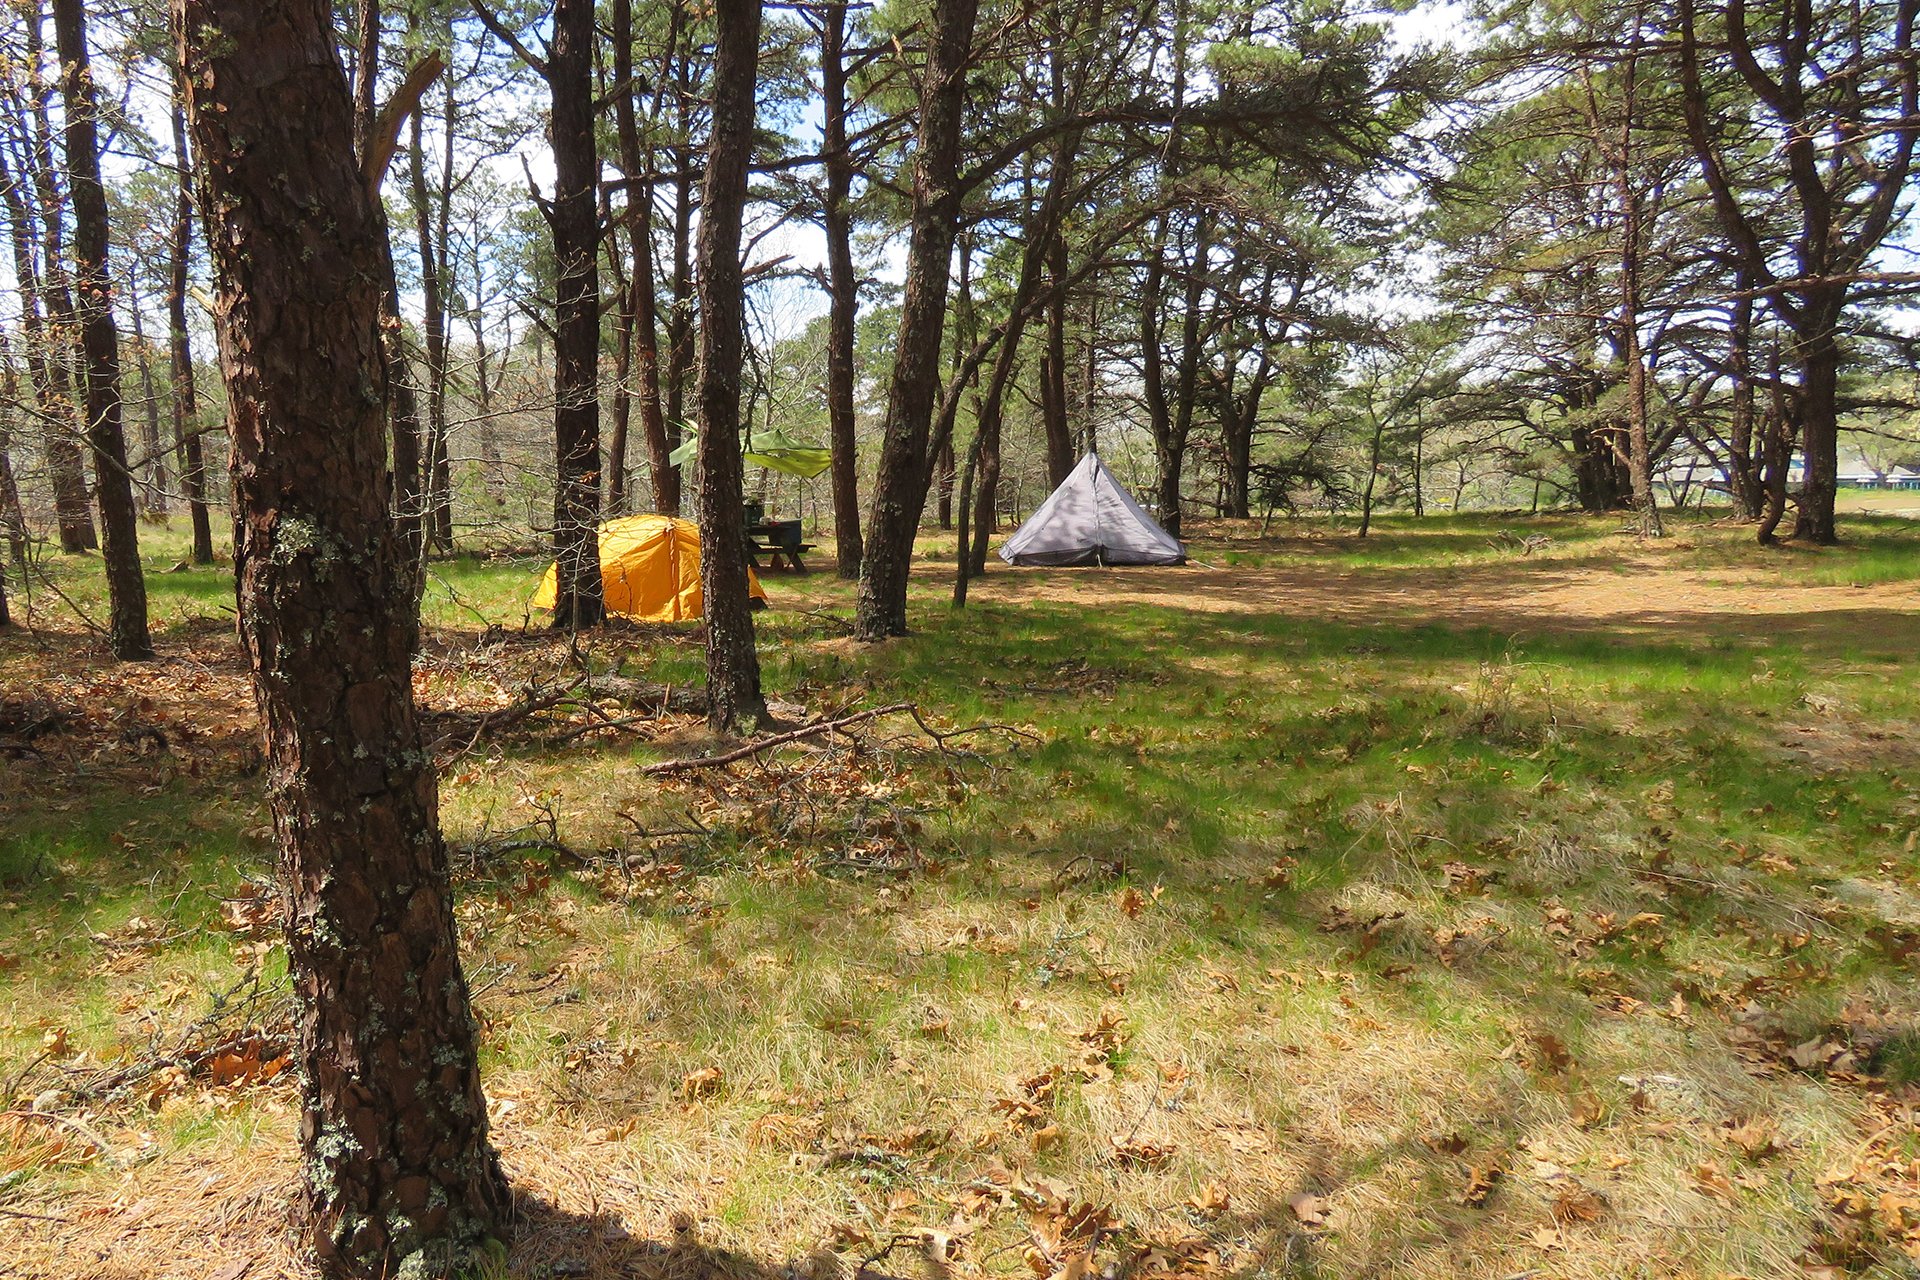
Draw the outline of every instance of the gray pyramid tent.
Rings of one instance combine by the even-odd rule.
[[[1184,547],[1143,510],[1094,452],[1088,452],[1064,481],[1002,547],[999,554],[1009,564],[1048,565],[1171,565],[1185,563]]]

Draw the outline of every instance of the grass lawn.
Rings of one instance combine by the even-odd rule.
[[[639,766],[710,746],[694,717],[624,715],[610,728],[565,705],[488,735],[477,716],[571,679],[566,642],[522,631],[538,566],[464,559],[436,566],[415,689],[445,741],[442,795],[499,1148],[524,1202],[524,1229],[488,1270],[500,1276],[854,1274],[1035,1277],[1906,1277],[1920,1269],[1920,987],[1920,686],[1920,534],[1903,515],[1853,516],[1844,548],[1759,550],[1744,529],[1685,519],[1657,546],[1585,517],[1389,517],[1364,541],[1325,523],[1203,527],[1191,569],[994,571],[961,614],[945,606],[951,539],[926,538],[908,639],[868,649],[845,638],[853,591],[828,573],[767,579],[775,607],[759,616],[768,690],[812,714],[914,700],[937,726],[1003,725],[935,747],[901,717],[750,763],[657,779]],[[280,1063],[283,960],[263,893],[274,869],[254,727],[223,571],[182,569],[172,531],[153,537],[150,586],[160,662],[117,669],[44,587],[29,631],[1,641],[0,865],[0,1207],[0,1276],[297,1276],[282,1209],[296,1177],[294,1090]],[[685,689],[703,670],[694,628],[618,627],[581,645],[592,669]],[[64,594],[98,618],[97,561],[55,565]]]

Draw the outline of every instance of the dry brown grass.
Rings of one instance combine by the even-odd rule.
[[[514,1242],[479,1274],[841,1279],[857,1268],[931,1277],[1651,1277],[1900,1276],[1920,1228],[1915,1098],[1874,1056],[1914,1026],[1915,830],[1920,810],[1905,776],[1920,708],[1854,651],[1920,632],[1920,598],[1885,599],[1872,635],[1835,635],[1849,588],[1781,587],[1766,597],[1682,563],[1650,604],[1606,572],[1559,565],[1552,593],[1518,560],[1415,589],[1395,570],[1256,567],[1216,590],[1206,578],[994,574],[981,590],[987,613],[878,653],[847,646],[801,615],[770,619],[783,689],[817,709],[884,694],[1040,726],[1051,744],[950,763],[877,730],[859,756],[799,749],[779,765],[657,784],[635,763],[702,740],[685,716],[544,745],[583,721],[544,717],[448,763],[445,815],[457,841],[494,845],[462,861],[461,930],[483,1024],[495,1137],[523,1212]],[[79,725],[0,776],[7,821],[35,825],[59,884],[99,886],[97,904],[6,890],[46,923],[0,933],[0,1083],[30,1063],[46,1034],[73,1036],[5,1105],[61,1116],[0,1118],[0,1277],[303,1278],[283,1214],[296,1164],[288,1083],[189,1072],[115,1101],[75,1097],[79,1074],[186,1028],[260,951],[248,931],[169,940],[262,865],[240,676],[209,629],[152,672],[122,677],[60,636],[52,656],[3,650],[8,686],[86,708]],[[480,648],[449,631],[422,669],[421,695],[438,706],[499,707],[565,662],[546,641]],[[1339,627],[1351,609],[1404,618],[1605,638],[1613,651],[1399,650],[1396,626]],[[594,642],[593,660],[671,681],[698,664],[685,634],[636,633]],[[193,725],[197,698],[223,726],[158,755],[122,739],[126,709],[170,731]],[[64,844],[18,788],[132,847]],[[497,844],[544,813],[571,854]],[[636,839],[621,811],[657,828],[691,811],[715,834]],[[1815,782],[1750,794],[1727,762]],[[180,819],[141,797],[207,805],[175,863]],[[1651,631],[1705,663],[1633,648]],[[835,604],[840,587],[816,578],[794,594]],[[1745,645],[1766,618],[1765,672]]]

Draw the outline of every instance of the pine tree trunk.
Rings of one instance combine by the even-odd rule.
[[[1618,69],[1620,91],[1624,96],[1617,148],[1612,157],[1620,216],[1620,350],[1626,367],[1627,403],[1628,468],[1640,534],[1644,537],[1661,537],[1664,533],[1654,489],[1648,419],[1648,376],[1640,337],[1643,212],[1639,190],[1634,181],[1636,92],[1641,21],[1637,10],[1628,53]]]
[[[597,366],[599,350],[598,215],[598,174],[591,73],[595,34],[593,0],[556,0],[547,64],[556,191],[549,216],[557,271],[555,331],[555,432],[557,471],[553,534],[558,583],[553,626],[562,630],[593,626],[605,619],[598,542],[601,471]]]
[[[168,299],[174,442],[179,453],[184,493],[188,503],[192,537],[192,562],[198,565],[212,565],[214,556],[201,433],[199,425],[191,343],[186,310],[193,214],[192,180],[184,114],[184,91],[177,64],[173,67],[174,93],[171,117],[175,156],[179,172],[172,237]]]
[[[827,254],[829,305],[827,341],[827,398],[837,573],[842,579],[857,580],[863,548],[858,493],[855,399],[855,340],[858,306],[858,283],[852,255],[852,218],[849,206],[853,165],[847,142],[846,3],[830,3],[822,9],[821,73],[823,110],[823,165],[824,173],[823,224]]]
[[[614,71],[616,122],[621,171],[627,181],[625,216],[631,273],[621,292],[619,349],[622,367],[613,432],[619,444],[609,443],[609,456],[625,461],[629,405],[637,399],[651,476],[655,510],[676,513],[680,502],[678,471],[671,462],[661,396],[652,232],[653,184],[641,148],[634,100],[640,86],[634,75],[632,0],[615,0],[613,7]],[[633,501],[625,492],[625,475],[609,469],[609,513],[625,509]]]
[[[107,203],[100,173],[96,102],[87,47],[82,0],[54,0],[52,9],[62,72],[69,188],[73,208],[78,315],[85,368],[85,412],[87,436],[94,463],[96,499],[101,519],[102,552],[109,597],[109,648],[122,661],[146,660],[154,656],[148,629],[146,592],[138,545],[138,515],[123,431],[119,344],[112,306]]]
[[[385,207],[374,182],[374,215],[380,224],[382,245],[389,245],[380,263],[385,289],[382,332],[387,362],[393,495],[398,534],[404,544],[412,571],[413,593],[417,597],[425,582],[421,573],[423,493],[421,424],[415,388],[406,357],[397,275],[391,252]],[[355,148],[364,166],[373,145],[382,29],[380,0],[360,0],[357,27],[356,71],[353,83]]]
[[[470,303],[467,317],[474,344],[475,358],[475,387],[479,410],[479,438],[484,492],[495,507],[505,506],[507,486],[499,427],[493,412],[493,389],[483,313],[477,301]],[[477,277],[475,282],[476,298],[481,286]]]
[[[1729,337],[1730,416],[1728,480],[1736,517],[1742,520],[1758,520],[1765,502],[1760,478],[1762,441],[1755,440],[1755,392],[1752,375],[1750,349],[1754,303],[1751,295],[1736,299]],[[1736,291],[1744,293],[1751,287],[1749,274],[1740,271],[1735,278]]]
[[[146,466],[143,482],[144,508],[149,516],[164,516],[168,509],[168,477],[166,469],[166,453],[160,429],[159,398],[152,373],[150,349],[144,337],[140,298],[133,294],[130,281],[128,309],[137,357],[143,400],[142,435]]]
[[[681,471],[669,458],[679,442],[677,424],[670,427],[664,409],[659,338],[660,323],[656,295],[656,258],[653,238],[655,184],[651,152],[643,159],[633,105],[634,95],[631,91],[616,98],[621,164],[629,180],[627,223],[632,265],[628,308],[634,318],[632,372],[650,468],[655,511],[677,516],[682,502]],[[633,80],[631,0],[619,0],[615,5],[616,82]],[[668,51],[662,58],[663,72],[681,26],[683,13],[677,6],[669,16]],[[650,119],[658,121],[667,87],[664,74],[656,88]]]
[[[1807,308],[1806,336],[1800,338],[1798,357],[1801,377],[1798,398],[1799,435],[1805,463],[1803,484],[1793,538],[1825,546],[1837,542],[1836,508],[1838,481],[1838,375],[1841,356],[1836,333],[1839,307],[1823,303]]]
[[[1058,488],[1075,464],[1069,406],[1066,342],[1068,295],[1061,283],[1066,279],[1069,264],[1068,249],[1064,235],[1057,228],[1050,234],[1047,256],[1050,277],[1053,284],[1047,306],[1046,334],[1040,369],[1041,395],[1049,485]]]
[[[1227,496],[1228,514],[1237,519],[1251,519],[1251,483],[1252,447],[1265,390],[1272,375],[1272,360],[1269,348],[1263,344],[1243,402],[1228,389],[1224,395],[1223,430],[1227,468]],[[1298,291],[1289,305],[1297,305]]]
[[[693,360],[693,312],[692,227],[698,191],[691,177],[693,154],[689,139],[697,94],[687,64],[690,59],[683,55],[677,85],[678,170],[675,176],[672,231],[673,259],[670,272],[670,306],[665,328],[668,346],[663,382],[667,439],[670,449],[679,447],[685,416],[685,395]],[[666,514],[677,514],[677,506]]]
[[[972,503],[975,475],[982,446],[982,438],[977,428],[966,453],[959,482],[959,527],[964,531],[972,527],[973,516]],[[957,546],[954,584],[951,600],[953,609],[965,609],[967,601],[972,570],[972,551],[964,533]]]
[[[1069,299],[1065,284],[1070,268],[1069,245],[1057,220],[1051,220],[1046,231],[1045,260],[1050,283],[1044,345],[1040,363],[1041,401],[1050,487],[1058,487],[1074,466],[1068,398],[1066,334]],[[1070,84],[1067,50],[1057,43],[1048,51],[1050,104],[1056,115],[1065,114],[1077,101],[1077,94]],[[1049,199],[1065,187],[1074,168],[1081,139],[1080,130],[1068,130],[1058,138],[1049,160]]]
[[[627,457],[632,404],[631,375],[635,342],[635,321],[632,286],[620,261],[617,241],[609,244],[608,263],[615,309],[614,373],[609,406],[610,424],[606,433],[605,462],[606,486],[604,508],[608,519],[627,514]]]
[[[1379,474],[1386,419],[1370,408],[1373,428],[1371,440],[1367,473],[1362,496],[1362,516],[1356,535],[1363,538],[1369,535],[1377,479]]]
[[[939,528],[950,531],[953,527],[953,492],[955,480],[955,459],[950,436],[941,442],[935,453],[933,467],[936,489],[936,515]]]
[[[43,309],[40,274],[36,260],[33,216],[26,200],[25,184],[8,170],[5,153],[0,149],[0,198],[7,212],[25,367],[34,395],[46,467],[54,496],[62,552],[72,553],[96,545],[79,450],[71,432],[71,397],[64,388],[64,355],[50,344]]]
[[[11,563],[24,574],[28,561],[27,530],[11,456],[11,433],[20,395],[18,376],[5,335],[0,333],[0,430],[0,530],[4,531]]]
[[[442,552],[452,551],[450,471],[447,449],[446,378],[446,306],[442,267],[444,230],[436,243],[433,199],[426,177],[421,112],[416,108],[410,121],[409,184],[421,270],[422,300],[422,330],[425,349],[427,408],[423,473],[422,531],[426,546]],[[450,117],[445,123],[450,138],[453,123]],[[452,76],[445,81],[451,90]]]
[[[748,591],[748,558],[743,511],[740,424],[741,371],[744,353],[744,304],[740,248],[755,120],[756,69],[761,18],[761,0],[717,0],[712,119],[697,254],[701,322],[699,371],[701,572],[707,633],[709,723],[720,733],[751,726],[766,715]]]
[[[639,212],[630,228],[633,260],[630,305],[634,319],[633,369],[651,475],[655,510],[667,514],[678,514],[682,501],[681,473],[669,457],[678,443],[670,432],[664,415],[658,334],[659,324],[655,295],[655,260],[652,237],[652,195],[650,186],[639,192]]]
[[[221,338],[233,441],[237,598],[274,781],[268,792],[288,887],[287,956],[296,997],[305,1185],[293,1213],[325,1276],[338,1278],[464,1272],[474,1249],[505,1222],[507,1190],[489,1144],[468,989],[459,962],[433,765],[421,742],[411,692],[414,569],[394,528],[386,468],[387,359],[382,341],[384,231],[354,158],[351,105],[323,0],[175,0],[175,29],[182,34],[190,116],[209,201],[216,287],[228,310]]]
[[[1203,209],[1198,216],[1192,260],[1188,265],[1184,289],[1180,357],[1176,369],[1175,395],[1168,434],[1155,442],[1159,473],[1157,518],[1167,532],[1177,538],[1182,532],[1182,473],[1193,420],[1201,351],[1201,300],[1203,295],[1212,241],[1213,216],[1210,210]]]
[[[1776,539],[1776,531],[1787,510],[1789,477],[1796,434],[1794,416],[1789,412],[1786,395],[1781,391],[1779,362],[1776,351],[1771,380],[1773,391],[1769,408],[1762,421],[1763,441],[1760,473],[1762,484],[1763,502],[1756,528],[1756,541],[1762,545],[1772,545]]]
[[[4,530],[9,549],[11,563],[24,572],[27,548],[16,479],[10,454],[12,425],[18,393],[18,381],[4,336],[0,334],[0,379],[5,379],[0,391],[5,400],[0,405],[0,530]],[[9,626],[11,619],[8,606],[5,563],[0,563],[0,627]]]
[[[46,314],[42,352],[46,391],[41,401],[46,460],[53,490],[62,552],[71,553],[95,549],[100,545],[93,521],[85,463],[85,429],[75,379],[73,336],[81,330],[68,282],[64,228],[66,214],[55,165],[50,105],[53,89],[38,77],[45,53],[40,0],[31,0],[27,25],[26,62],[32,95],[29,105],[32,127],[26,162],[30,167],[39,216],[40,288]]]
[[[960,200],[958,169],[966,69],[971,53],[978,0],[932,0],[928,28],[928,55],[921,90],[906,276],[898,336],[856,608],[856,635],[868,642],[906,633],[906,604],[913,546],[926,493],[931,419],[938,390],[950,260],[957,231]]]

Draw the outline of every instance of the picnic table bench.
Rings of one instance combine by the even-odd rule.
[[[801,522],[796,520],[751,523],[747,526],[749,558],[754,568],[762,568],[761,556],[769,557],[767,567],[776,570],[788,569],[801,574],[807,572],[802,557],[807,552],[815,549],[817,544],[805,542]]]

